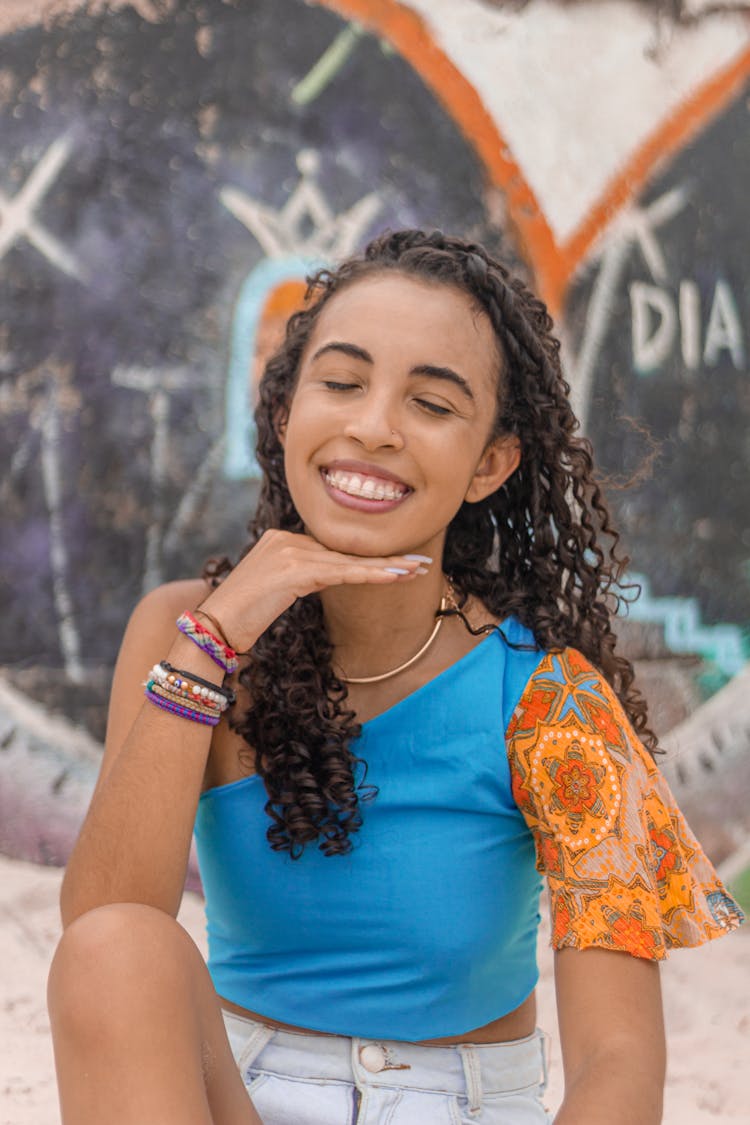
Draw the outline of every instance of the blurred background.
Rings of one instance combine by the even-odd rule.
[[[0,0],[0,852],[1,920],[10,947],[47,957],[54,936],[52,875],[36,868],[63,866],[87,804],[100,755],[111,672],[124,625],[136,599],[161,581],[197,573],[208,554],[238,552],[257,492],[252,415],[256,379],[310,268],[353,251],[383,227],[432,226],[477,238],[503,257],[542,295],[556,319],[575,406],[595,450],[640,596],[619,622],[620,648],[634,660],[667,756],[660,761],[696,834],[746,908],[750,906],[750,380],[750,238],[746,204],[750,156],[750,4],[691,0],[289,0]],[[49,1072],[32,1081],[19,1063],[0,1091],[0,1116],[42,1124],[39,1098],[55,1097]],[[4,1017],[14,1035],[46,1036],[42,986],[9,992]],[[736,1112],[709,1090],[696,1093],[696,1122]],[[750,1000],[726,1032],[748,1050]]]

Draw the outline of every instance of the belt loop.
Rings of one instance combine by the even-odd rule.
[[[253,1063],[276,1033],[274,1028],[260,1023],[256,1023],[249,1035],[237,1059],[238,1068],[242,1071]]]
[[[466,1086],[469,1113],[475,1115],[481,1111],[482,1099],[482,1091],[481,1070],[478,1056],[472,1044],[460,1044],[458,1048],[462,1061]]]
[[[542,1083],[542,1094],[547,1089],[549,1073],[549,1066],[551,1047],[551,1037],[544,1031],[539,1028],[543,1082]]]

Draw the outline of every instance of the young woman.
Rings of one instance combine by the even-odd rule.
[[[402,231],[381,236],[360,257],[318,275],[263,378],[257,415],[263,486],[248,548],[239,564],[215,563],[205,579],[168,584],[146,597],[133,613],[117,664],[102,772],[62,889],[64,933],[50,975],[50,1005],[64,1123],[340,1125],[545,1122],[543,1040],[535,1022],[536,943],[541,872],[549,885],[565,1094],[557,1124],[649,1125],[660,1120],[665,1056],[657,963],[671,946],[699,944],[742,920],[676,808],[648,751],[654,743],[628,661],[616,655],[611,621],[621,563],[587,443],[578,437],[545,306],[480,247],[436,232]],[[208,909],[209,970],[176,920],[194,825]]]

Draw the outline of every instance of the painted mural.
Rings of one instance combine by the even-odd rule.
[[[690,800],[706,780],[701,761],[731,760],[732,792],[750,791],[750,714],[739,684],[746,668],[750,611],[748,452],[748,257],[742,193],[750,162],[747,125],[750,48],[742,16],[714,17],[665,41],[639,3],[617,2],[645,93],[602,134],[589,92],[564,53],[607,33],[612,5],[441,3],[356,0],[199,0],[40,5],[0,27],[0,399],[2,630],[0,634],[0,852],[63,863],[87,798],[102,739],[109,678],[125,620],[140,594],[163,580],[196,572],[208,554],[238,551],[256,493],[251,406],[259,371],[311,268],[354,249],[383,226],[436,225],[477,236],[529,276],[558,318],[576,403],[612,485],[609,492],[644,591],[623,626],[623,644],[646,667],[659,730],[682,730],[674,777]],[[750,831],[742,802],[712,842],[726,856]],[[536,35],[538,73],[514,69]],[[557,74],[542,67],[542,48],[558,60]],[[731,693],[732,731],[720,701]],[[544,133],[533,126],[544,102]]]
[[[38,695],[49,702],[59,679],[66,713],[87,723],[75,703],[78,684],[87,698],[103,664],[109,665],[129,606],[145,591],[169,577],[194,572],[211,549],[238,548],[253,503],[252,386],[256,348],[294,301],[294,287],[311,267],[352,250],[380,227],[420,223],[468,227],[497,244],[503,236],[486,218],[481,162],[449,116],[395,50],[323,7],[275,0],[246,5],[204,0],[172,6],[165,18],[151,21],[130,7],[104,13],[99,6],[6,37],[3,70],[5,94],[0,132],[7,155],[2,241],[5,392],[0,423],[9,463],[0,568],[14,582],[0,662],[25,669],[24,686],[34,694],[34,666],[46,682]]]

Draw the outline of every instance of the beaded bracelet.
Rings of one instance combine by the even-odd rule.
[[[204,710],[213,714],[221,714],[224,710],[214,702],[194,695],[189,690],[178,690],[164,680],[156,677],[152,674],[145,685],[150,690],[184,706],[188,706],[197,710]]]
[[[236,695],[232,689],[223,685],[216,684],[203,678],[191,671],[182,670],[175,667],[165,660],[161,660],[159,666],[168,673],[183,677],[206,688],[210,691],[217,693],[228,701],[229,704],[233,704],[236,700]]]
[[[150,697],[156,696],[177,706],[185,708],[194,713],[214,718],[218,721],[222,713],[220,709],[214,706],[195,701],[180,694],[173,692],[155,680],[149,680],[145,686]]]
[[[176,623],[179,630],[205,652],[228,674],[234,673],[238,666],[237,652],[198,621],[192,613],[185,611],[178,618]]]
[[[147,698],[156,705],[174,714],[200,723],[214,726],[220,721],[222,713],[235,702],[236,697],[233,691],[205,680],[193,673],[177,669],[165,660],[151,667],[145,687]]]
[[[229,688],[215,684],[191,672],[176,668],[164,659],[150,670],[150,677],[160,682],[165,689],[196,702],[211,705],[223,711],[237,700],[235,693]]]

